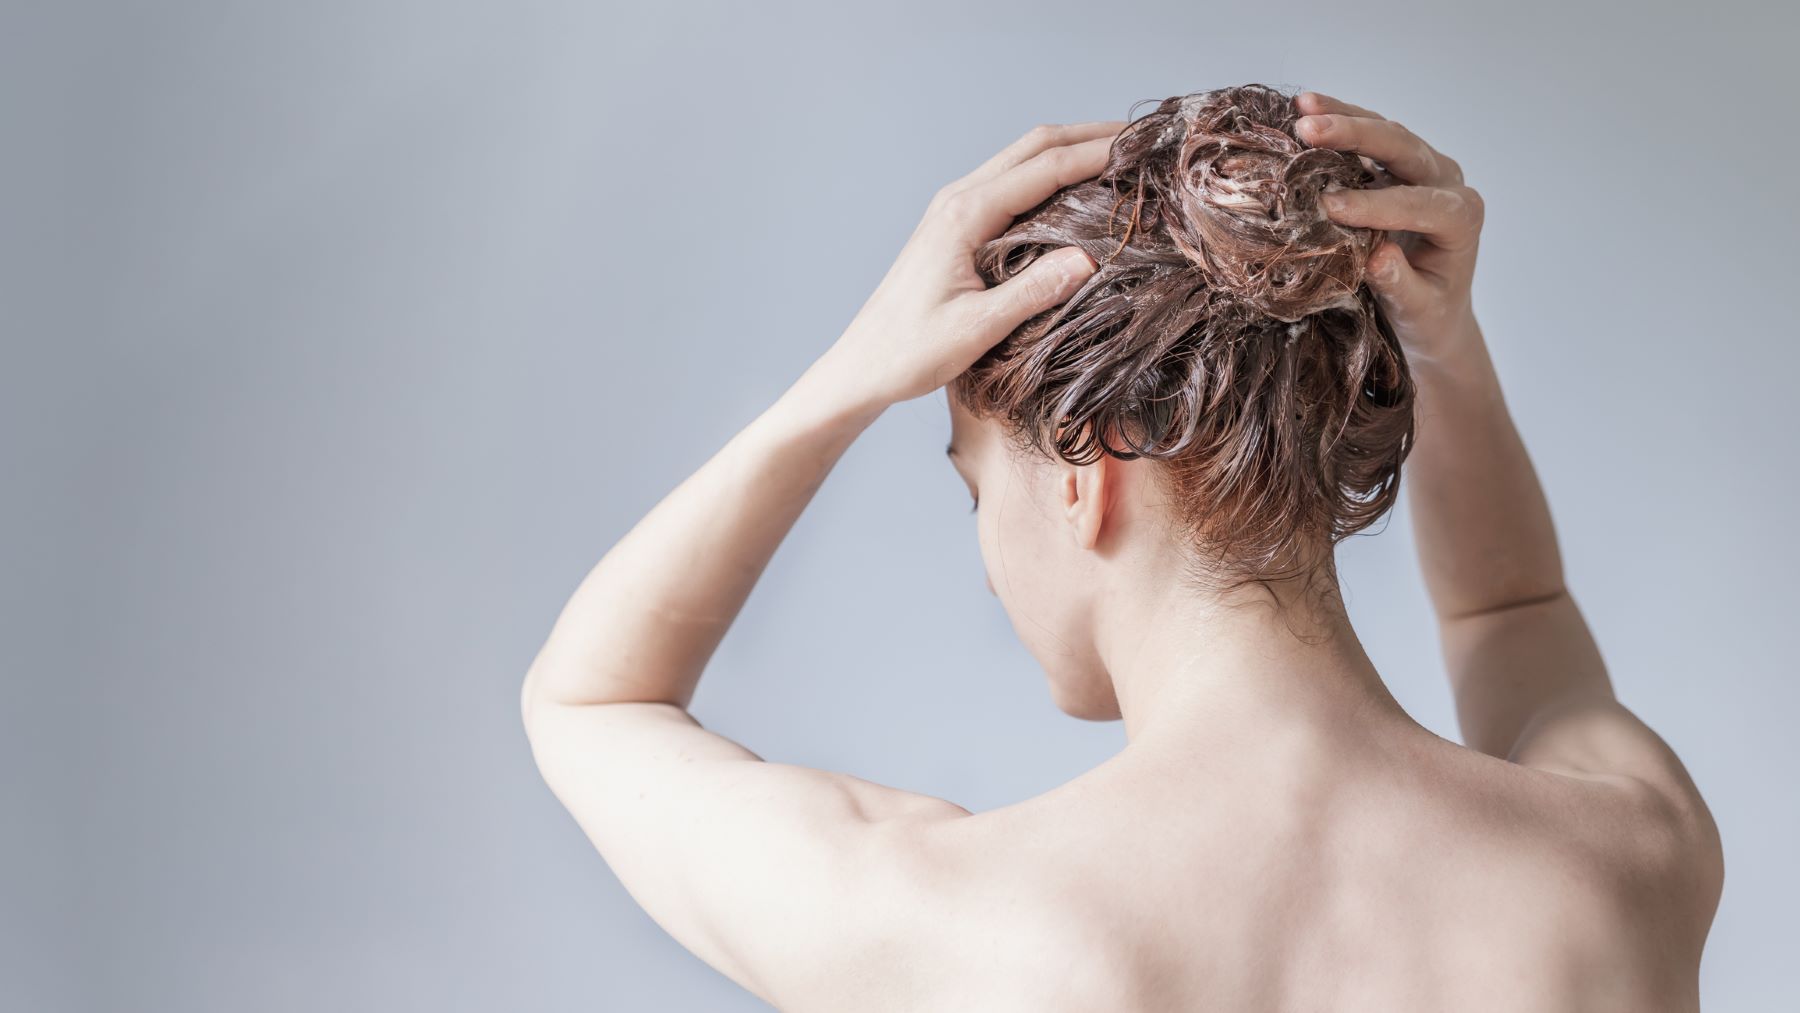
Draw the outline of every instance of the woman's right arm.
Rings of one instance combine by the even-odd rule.
[[[1472,748],[1527,766],[1622,787],[1668,815],[1672,848],[1704,876],[1715,901],[1722,867],[1714,822],[1680,761],[1660,737],[1618,702],[1592,634],[1567,587],[1550,512],[1525,447],[1511,419],[1469,296],[1484,209],[1481,197],[1464,183],[1460,166],[1396,122],[1336,99],[1307,91],[1296,99],[1299,136],[1315,145],[1354,151],[1380,163],[1407,185],[1342,192],[1345,206],[1327,211],[1340,224],[1414,233],[1419,239],[1410,251],[1387,239],[1371,257],[1369,282],[1408,354],[1418,388],[1416,438],[1403,470],[1415,536],[1465,740]]]
[[[1548,504],[1526,450],[1509,413],[1482,334],[1472,315],[1427,357],[1411,358],[1418,391],[1418,430],[1403,472],[1421,569],[1433,605],[1465,742],[1480,751],[1526,762],[1517,752],[1528,745],[1525,733],[1548,716],[1567,709],[1616,701],[1597,647],[1568,590]],[[1533,757],[1548,760],[1539,741]]]

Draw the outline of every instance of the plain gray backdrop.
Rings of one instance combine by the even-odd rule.
[[[1679,751],[1717,814],[1729,868],[1701,979],[1708,1010],[1792,1010],[1800,887],[1795,796],[1796,433],[1794,15],[1772,5],[1354,4],[1063,3],[871,4],[235,3],[6,4],[0,31],[4,667],[0,1004],[11,1010],[751,1010],[763,1005],[677,946],[636,907],[536,776],[517,715],[520,678],[568,592],[611,542],[780,393],[838,335],[890,264],[933,192],[1038,122],[1125,118],[1137,101],[1247,81],[1330,92],[1399,120],[1460,161],[1488,204],[1476,306],[1558,522],[1570,580],[1625,700]],[[848,453],[780,551],[704,677],[695,714],[770,759],[827,767],[987,809],[1051,789],[1122,746],[1121,728],[1062,717],[984,582],[966,494],[942,455],[948,423],[941,393],[891,408]],[[1349,605],[1366,645],[1404,706],[1441,735],[1456,731],[1404,511],[1341,550]]]

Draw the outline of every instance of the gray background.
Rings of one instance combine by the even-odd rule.
[[[1702,974],[1709,1010],[1792,1009],[1796,909],[1794,501],[1795,247],[1793,15],[1726,2],[1678,15],[1649,6],[1332,4],[1328,10],[1191,3],[818,6],[387,3],[160,3],[7,5],[0,29],[4,638],[0,1005],[17,1010],[728,1010],[762,1005],[678,947],[636,908],[534,774],[516,712],[522,671],[571,587],[614,539],[777,395],[841,330],[887,267],[931,193],[1036,122],[1125,117],[1134,101],[1246,81],[1333,92],[1399,119],[1461,161],[1490,207],[1475,298],[1516,414],[1550,494],[1573,585],[1626,700],[1680,751],[1722,824],[1729,877]],[[1119,748],[1122,730],[1061,717],[984,583],[965,492],[941,455],[947,424],[941,394],[894,407],[851,449],[778,555],[701,685],[695,713],[773,760],[822,765],[988,809],[1051,788]],[[1350,605],[1369,649],[1405,706],[1440,734],[1456,733],[1404,514],[1342,550]]]

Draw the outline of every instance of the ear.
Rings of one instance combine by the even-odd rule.
[[[1058,480],[1058,491],[1063,509],[1078,548],[1092,549],[1097,546],[1106,517],[1116,494],[1114,488],[1119,477],[1117,459],[1103,454],[1092,464],[1077,466],[1062,462]]]

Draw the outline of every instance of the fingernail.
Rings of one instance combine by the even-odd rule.
[[[1336,193],[1322,193],[1319,199],[1321,206],[1328,211],[1339,211],[1343,210],[1345,202],[1344,198],[1340,195]]]

